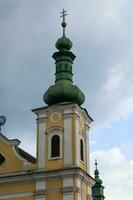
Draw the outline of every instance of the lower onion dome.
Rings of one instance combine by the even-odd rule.
[[[72,84],[69,82],[65,80],[61,80],[57,82],[56,81],[55,85],[50,86],[48,90],[45,93],[43,97],[45,103],[49,105],[52,105],[57,103],[66,102],[73,102],[78,104],[79,105],[83,104],[83,103],[85,99],[85,97],[83,93],[77,86]]]

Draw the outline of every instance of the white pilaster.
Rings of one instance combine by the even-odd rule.
[[[45,198],[45,194],[43,194],[43,191],[46,189],[45,182],[44,180],[38,180],[40,181],[36,181],[36,200],[43,200],[47,199]],[[39,193],[40,192],[42,193]]]
[[[76,166],[79,167],[80,165],[80,147],[79,149],[80,145],[80,136],[79,121],[79,114],[77,110],[76,109],[75,118],[75,125],[76,139]]]
[[[36,197],[36,200],[45,200],[45,196],[44,195],[42,196]]]
[[[63,200],[73,200],[73,191],[72,193],[73,187],[73,178],[71,177],[67,177],[63,179],[63,190],[64,188],[63,196]]]
[[[87,137],[86,142],[86,153],[87,159],[86,157],[87,161],[86,159],[87,165],[87,173],[90,174],[90,163],[89,150],[89,127],[90,126],[86,125],[86,133]]]
[[[73,200],[73,196],[72,192],[68,193],[64,193],[63,196],[63,200]]]
[[[38,190],[42,190],[46,189],[45,182],[44,180],[38,180],[40,181],[36,181],[36,192]]]
[[[43,117],[43,119],[38,119],[38,167],[39,169],[43,168],[44,170],[45,166],[45,135],[46,125],[46,121]]]
[[[81,193],[78,193],[77,196],[77,200],[81,200]]]
[[[67,178],[63,178],[63,187],[73,187],[73,178],[71,177],[65,177]]]
[[[64,112],[64,166],[66,167],[72,165],[72,121],[71,108],[67,109],[65,109]]]

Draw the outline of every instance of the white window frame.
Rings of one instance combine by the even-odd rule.
[[[52,160],[61,159],[63,158],[63,128],[62,128],[58,126],[55,126],[47,130],[48,138],[48,160]],[[52,138],[54,135],[58,135],[60,140],[60,144],[59,151],[60,149],[59,155],[61,156],[55,157],[51,157],[51,142]]]

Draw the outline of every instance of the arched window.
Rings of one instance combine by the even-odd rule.
[[[58,135],[54,135],[51,140],[51,157],[59,157],[60,155],[60,137]]]
[[[0,165],[5,161],[5,157],[0,153]]]
[[[84,146],[83,141],[84,140],[80,139],[80,158],[83,162],[84,160]]]

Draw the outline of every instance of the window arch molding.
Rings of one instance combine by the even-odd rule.
[[[58,126],[56,126],[49,128],[46,132],[46,133],[48,136],[48,160],[61,159],[63,156],[63,128]],[[54,136],[58,136],[59,138],[59,156],[53,156],[52,158],[52,148],[51,143],[52,145],[52,139]]]

